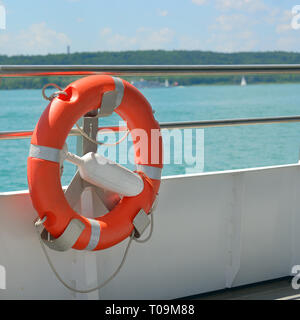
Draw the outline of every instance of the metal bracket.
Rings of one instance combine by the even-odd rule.
[[[84,223],[77,219],[72,219],[69,224],[65,230],[62,235],[57,238],[55,238],[49,234],[45,228],[44,228],[41,234],[41,238],[46,245],[51,249],[58,251],[66,251],[70,249],[71,249],[78,239],[85,227]]]
[[[124,92],[124,86],[122,81],[120,78],[112,77],[114,81],[115,85],[115,90],[106,92],[103,94],[102,101],[99,114],[98,113],[98,117],[106,117],[112,114],[117,107],[121,104],[123,98]]]
[[[140,238],[150,223],[150,220],[148,216],[143,209],[141,209],[134,219],[133,222],[133,223],[135,230],[135,236],[136,238]]]
[[[103,94],[102,101],[99,113],[98,112],[98,117],[105,117],[109,116],[113,113],[116,106],[117,96],[118,98],[118,92],[114,91],[108,91]]]

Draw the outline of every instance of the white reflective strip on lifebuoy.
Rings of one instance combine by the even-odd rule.
[[[123,98],[124,92],[124,86],[122,80],[119,78],[111,77],[114,81],[115,85],[115,90],[111,91],[105,91],[103,95],[99,113],[100,118],[101,117],[106,117],[111,115],[114,111],[121,103]]]
[[[156,180],[161,180],[161,176],[162,170],[161,168],[155,167],[144,165],[137,165],[137,170],[140,171],[144,172],[149,178]]]
[[[60,163],[61,153],[62,150],[54,148],[43,146],[42,146],[31,144],[30,146],[29,157],[37,158],[39,159],[46,160]]]
[[[69,249],[74,246],[74,245],[77,241],[85,227],[84,223],[77,219],[72,219],[67,227],[61,235],[57,238],[50,237],[50,239],[49,240],[49,235],[46,229],[43,229],[42,234],[41,232],[41,237],[44,243],[50,248],[57,251],[65,251]]]
[[[95,249],[99,242],[100,238],[100,224],[97,220],[88,218],[89,221],[91,225],[91,235],[90,240],[85,250],[91,250]]]
[[[114,77],[112,77],[115,83],[115,90],[117,91],[117,95],[115,108],[119,107],[120,103],[121,104],[124,94],[124,87],[123,82],[120,78]]]

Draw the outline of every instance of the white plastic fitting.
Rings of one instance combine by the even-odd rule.
[[[139,194],[143,191],[144,185],[142,178],[137,174],[113,161],[110,160],[97,153],[90,152],[81,157],[80,157],[67,151],[66,156],[66,160],[78,166],[78,168],[81,178],[94,185],[117,193],[126,196],[135,196]]]

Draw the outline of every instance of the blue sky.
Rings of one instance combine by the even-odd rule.
[[[295,51],[300,51],[300,30],[291,29],[292,8],[300,2],[287,0],[154,0],[150,1],[136,0],[53,0],[49,1],[35,0],[0,0],[0,4],[6,8],[6,30],[0,30],[0,54],[41,54],[66,52],[66,47],[70,44],[72,52],[93,51],[111,51],[147,49],[168,49],[207,50],[224,52],[278,50]]]

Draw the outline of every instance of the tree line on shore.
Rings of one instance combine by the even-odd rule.
[[[67,54],[55,54],[24,56],[26,55],[12,56],[0,55],[0,65],[192,65],[249,64],[300,64],[300,53],[279,51],[271,52],[253,52],[223,53],[200,51],[195,51],[175,50],[171,51],[159,50],[148,50],[146,51],[99,52],[87,52]],[[24,77],[20,78],[1,78],[0,89],[24,89],[35,88],[40,89],[47,83],[54,82],[63,87],[75,79],[74,77],[57,77],[49,79],[48,77]],[[176,76],[168,77],[170,84],[186,85],[231,84],[239,84],[241,80],[241,75],[234,75],[232,76]],[[300,75],[294,74],[287,74],[283,75],[251,75],[247,76],[247,83],[269,83],[300,82]],[[166,77],[154,77],[148,78],[144,78],[159,81],[165,81]],[[127,80],[136,80],[136,77],[127,77]]]

